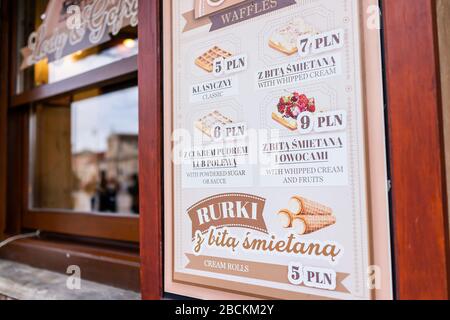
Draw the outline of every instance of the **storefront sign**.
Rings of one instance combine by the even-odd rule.
[[[375,296],[367,284],[369,271],[374,262],[371,256],[370,213],[367,151],[366,104],[361,50],[362,38],[359,1],[355,0],[228,0],[173,0],[166,11],[171,17],[171,50],[165,54],[172,59],[171,67],[166,67],[167,91],[166,108],[171,116],[166,119],[166,140],[173,143],[173,150],[166,151],[166,159],[173,170],[167,178],[166,226],[167,291],[183,294],[186,285],[198,288],[197,297],[218,297],[210,292],[219,292],[253,297],[290,298],[370,299]],[[387,211],[377,213],[387,218]]]
[[[138,0],[50,0],[44,15],[45,18],[42,25],[34,32],[29,37],[27,46],[21,50],[23,58],[21,69],[29,67],[45,59],[52,62],[77,51],[86,49],[110,40],[110,34],[117,35],[121,29],[127,26],[137,26],[138,22]]]

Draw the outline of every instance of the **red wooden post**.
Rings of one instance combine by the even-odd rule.
[[[397,299],[448,299],[448,282],[446,218],[446,191],[444,169],[444,147],[442,135],[441,103],[439,89],[438,42],[436,37],[435,4],[434,0],[384,0],[383,4],[387,86],[390,146],[390,160],[392,176],[392,195],[394,243]]]
[[[161,299],[163,291],[162,270],[162,179],[163,172],[162,159],[162,88],[161,65],[160,0],[139,0],[139,56],[138,60],[139,80],[140,129],[139,136],[140,164],[140,214],[141,278],[141,289],[143,299]]]
[[[6,198],[7,148],[7,114],[9,90],[9,70],[8,66],[9,41],[8,36],[10,31],[9,24],[9,19],[7,18],[9,10],[9,3],[5,1],[0,1],[0,43],[2,43],[3,49],[0,55],[0,134],[0,240],[4,235],[6,224]]]

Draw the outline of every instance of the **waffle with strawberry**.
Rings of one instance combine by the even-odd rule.
[[[298,118],[302,113],[307,112],[313,113],[316,111],[315,100],[314,98],[309,99],[306,95],[295,92],[288,96],[281,97],[277,106],[277,111],[273,112],[272,115],[273,120],[292,131],[296,131],[298,128]]]

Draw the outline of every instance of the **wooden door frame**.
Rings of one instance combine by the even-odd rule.
[[[437,32],[436,27],[436,0],[382,0],[384,30],[386,89],[388,121],[389,158],[392,182],[392,230],[396,295],[396,299],[448,299],[448,249],[447,206],[444,149],[442,125]],[[162,80],[162,45],[161,34],[162,16],[160,0],[139,0],[139,39],[140,44],[139,59],[140,130],[141,214],[140,228],[141,232],[142,294],[144,299],[161,299],[163,295],[163,223],[162,219],[163,205],[162,177],[164,168],[162,158],[163,143],[162,126],[163,105]],[[426,101],[421,107],[409,112],[418,101]],[[426,50],[416,48],[417,44]]]
[[[3,238],[6,226],[6,194],[7,154],[7,120],[9,97],[9,55],[8,57],[9,49],[9,1],[0,0],[0,42],[2,45],[2,49],[0,53],[0,135],[0,240]]]
[[[390,159],[392,186],[392,210],[393,250],[395,259],[396,291],[398,299],[448,299],[448,241],[447,206],[441,98],[440,89],[438,48],[435,0],[383,0],[382,5],[384,20],[386,92],[388,111],[388,130],[390,146]],[[415,107],[421,100],[426,102],[420,108]]]
[[[141,260],[141,290],[143,299],[161,299],[163,295],[163,245],[162,220],[163,204],[162,183],[163,165],[162,124],[163,120],[162,105],[162,60],[161,31],[162,17],[160,0],[139,0],[139,46],[138,69],[139,95],[139,144],[140,184],[140,238]]]

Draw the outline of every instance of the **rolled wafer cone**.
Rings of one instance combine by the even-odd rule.
[[[292,223],[292,227],[295,233],[299,235],[303,235],[312,233],[320,230],[335,224],[337,219],[333,216],[298,216],[293,219]]]
[[[333,212],[334,211],[330,208],[319,203],[298,196],[294,196],[291,200],[291,203],[296,202],[297,202],[297,206],[295,211],[292,211],[296,216],[301,215],[324,216],[331,216]]]
[[[289,210],[281,210],[278,214],[278,220],[284,229],[285,228],[291,228],[293,219],[293,216]]]
[[[297,199],[295,198],[291,198],[288,206],[290,213],[292,213],[292,215],[297,216],[302,214],[302,206],[301,202]]]

